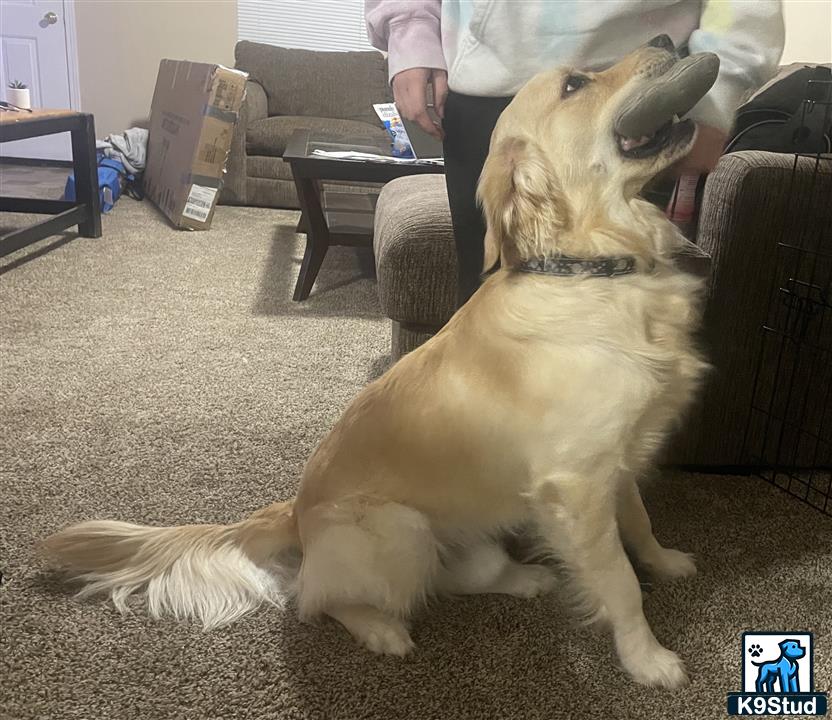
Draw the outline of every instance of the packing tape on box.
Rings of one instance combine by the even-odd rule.
[[[219,188],[221,183],[221,178],[197,174],[190,174],[187,178],[187,184],[192,185],[197,185],[205,187]]]
[[[224,110],[210,104],[205,107],[203,112],[203,116],[214,118],[223,122],[229,123],[233,125],[236,121],[239,114],[235,111]]]

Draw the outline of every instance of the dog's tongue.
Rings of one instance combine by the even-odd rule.
[[[615,131],[626,140],[631,140],[636,143],[631,147],[637,147],[642,139],[650,136],[675,115],[681,116],[687,113],[708,91],[715,82],[719,68],[719,58],[711,53],[700,53],[680,60],[664,74],[648,82],[632,95],[622,107],[615,123]]]
[[[643,136],[639,138],[622,137],[619,143],[622,150],[627,151],[643,146],[650,142],[652,136]]]

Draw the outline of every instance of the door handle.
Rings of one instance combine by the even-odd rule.
[[[58,21],[58,17],[55,13],[50,11],[45,14],[43,18],[46,24],[51,25],[55,25]]]

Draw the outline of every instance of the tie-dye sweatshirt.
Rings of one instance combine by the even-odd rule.
[[[513,95],[536,71],[556,65],[569,65],[584,69],[602,68],[658,34],[667,33],[678,47],[687,46],[690,52],[712,51],[722,59],[718,82],[689,116],[703,123],[727,130],[744,93],[766,82],[776,69],[784,45],[784,27],[780,0],[364,0],[370,43],[389,54],[390,77],[407,68],[420,67],[447,69],[450,89],[463,94],[492,97]]]

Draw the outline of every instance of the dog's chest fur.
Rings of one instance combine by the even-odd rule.
[[[487,353],[496,370],[493,374],[494,400],[502,398],[513,406],[514,436],[520,452],[527,452],[535,474],[546,471],[545,466],[561,467],[596,462],[598,455],[607,452],[621,456],[623,462],[641,465],[652,456],[669,428],[689,403],[707,366],[694,344],[701,284],[698,279],[667,267],[657,274],[611,279],[594,278],[571,280],[523,275],[506,278],[504,293],[511,297],[495,299],[513,312],[501,314],[492,345]]]

